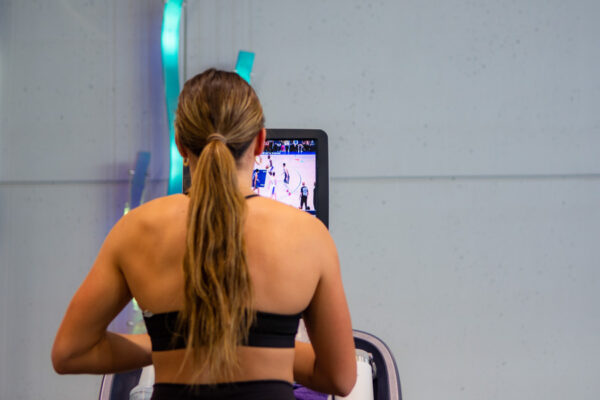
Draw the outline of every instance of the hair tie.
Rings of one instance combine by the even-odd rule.
[[[225,144],[226,144],[227,140],[224,136],[219,133],[212,133],[206,138],[207,142],[216,141],[220,141]]]

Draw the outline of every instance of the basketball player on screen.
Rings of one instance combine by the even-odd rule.
[[[269,184],[271,188],[270,198],[276,200],[277,200],[277,196],[276,191],[277,180],[275,172],[269,172],[269,176],[270,176],[269,180]]]
[[[286,166],[286,163],[283,163],[283,173],[284,177],[283,180],[286,191],[286,193],[289,195],[287,196],[291,196],[291,193],[289,189],[290,175],[289,171]]]
[[[302,186],[300,189],[300,205],[299,209],[303,209],[303,205],[304,206],[304,210],[308,210],[307,201],[309,190],[305,183],[306,182],[302,182]]]

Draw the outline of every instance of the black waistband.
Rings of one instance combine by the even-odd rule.
[[[278,400],[291,400],[295,399],[293,392],[293,386],[290,382],[282,380],[257,380],[250,381],[210,384],[197,384],[193,385],[169,383],[155,383],[151,400],[169,400],[173,399],[182,400],[199,400],[206,399],[225,400],[234,399],[257,400],[269,399]]]

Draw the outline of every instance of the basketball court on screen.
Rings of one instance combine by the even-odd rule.
[[[263,197],[272,198],[300,209],[302,198],[302,193],[306,193],[306,204],[302,204],[302,208],[314,214],[315,208],[313,203],[316,178],[316,157],[315,153],[264,153],[256,158],[255,169],[254,191]]]

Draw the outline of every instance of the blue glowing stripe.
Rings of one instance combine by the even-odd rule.
[[[253,66],[255,55],[253,52],[239,51],[238,55],[237,64],[236,62],[235,72],[239,75],[250,85],[251,79],[251,73]]]
[[[130,196],[130,205],[131,209],[138,207],[142,202],[142,197],[146,180],[147,173],[150,161],[150,152],[138,152],[137,156],[136,165],[134,170],[134,174],[131,181]]]
[[[167,0],[165,5],[161,37],[162,60],[168,121],[170,140],[170,161],[168,191],[168,195],[182,192],[183,174],[183,160],[177,149],[175,141],[174,118],[180,89],[179,78],[179,35],[182,6],[183,0]]]

